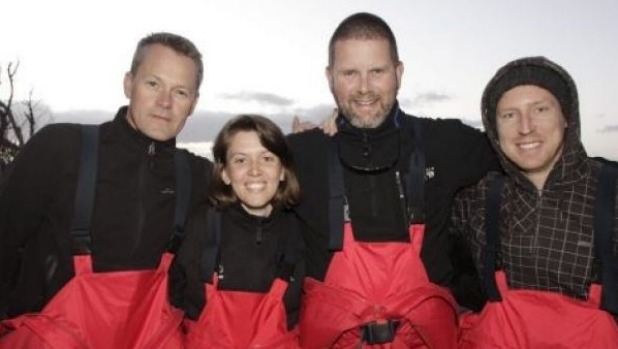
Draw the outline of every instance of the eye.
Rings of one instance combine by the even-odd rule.
[[[342,75],[346,77],[350,77],[355,75],[357,73],[353,70],[346,70],[342,72]]]
[[[189,91],[182,89],[178,89],[174,91],[175,95],[182,98],[188,98],[190,95]]]
[[[513,119],[515,117],[515,113],[511,112],[506,112],[499,115],[500,119],[506,120]]]
[[[155,80],[146,80],[146,82],[145,82],[147,86],[151,88],[154,88],[158,87],[158,82]]]
[[[230,163],[236,165],[241,165],[245,163],[246,161],[246,159],[244,157],[236,156],[230,159]]]

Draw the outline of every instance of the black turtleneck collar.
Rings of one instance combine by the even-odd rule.
[[[401,113],[397,103],[396,103],[384,122],[375,128],[359,128],[351,125],[341,113],[338,117],[338,129],[337,138],[339,153],[342,163],[352,169],[363,171],[373,171],[378,172],[392,168],[398,161],[401,145],[401,141],[399,125]]]
[[[132,127],[127,118],[128,107],[124,106],[120,107],[114,118],[113,122],[123,133],[136,144],[147,148],[153,145],[158,150],[173,148],[175,148],[176,142],[175,138],[165,141],[160,141],[152,139],[147,136],[141,132]]]
[[[256,224],[267,225],[277,220],[281,214],[282,209],[275,206],[273,207],[269,216],[263,217],[254,215],[246,211],[238,201],[229,206],[228,210],[237,222],[245,226],[251,227],[255,227]]]
[[[246,211],[238,201],[229,207],[227,211],[231,223],[241,228],[241,231],[255,235],[255,244],[261,244],[264,239],[264,231],[269,231],[271,226],[275,224],[281,216],[282,211],[281,208],[273,207],[270,214],[264,217],[254,215]]]

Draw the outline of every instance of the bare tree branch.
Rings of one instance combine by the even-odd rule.
[[[8,86],[7,97],[3,99],[0,94],[0,175],[8,165],[12,161],[19,151],[36,131],[40,125],[38,125],[43,111],[38,102],[34,100],[32,89],[30,92],[27,100],[20,102],[15,102],[15,91],[16,76],[19,66],[19,62],[9,62],[5,69],[0,65],[0,86],[8,81]]]

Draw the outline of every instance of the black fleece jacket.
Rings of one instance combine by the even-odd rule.
[[[0,197],[0,316],[12,317],[27,312],[39,311],[74,276],[69,236],[81,148],[81,126],[76,124],[52,124],[37,132],[20,153],[13,166]],[[153,141],[132,128],[126,120],[126,106],[118,111],[114,120],[100,125],[100,138],[97,183],[92,221],[92,252],[95,272],[151,269],[156,268],[173,230],[175,194],[174,164],[175,140],[164,142]],[[206,198],[206,187],[212,166],[207,160],[191,155],[192,191],[190,209]]]
[[[396,105],[386,120],[377,129],[361,129],[353,127],[340,115],[337,120],[340,132],[334,137],[328,137],[318,130],[293,135],[289,137],[303,191],[303,200],[297,211],[301,219],[306,248],[307,275],[320,280],[324,278],[333,253],[328,249],[329,193],[328,153],[332,142],[336,142],[344,172],[345,191],[348,201],[356,241],[406,241],[408,237],[396,185],[395,172],[407,173],[411,153],[416,145],[411,128],[413,116],[406,115]],[[429,276],[434,283],[450,286],[453,273],[448,253],[449,247],[447,229],[453,197],[460,188],[475,183],[489,170],[498,168],[498,164],[487,139],[483,133],[456,120],[417,118],[421,126],[422,142],[426,157],[425,198],[426,233],[421,255]],[[357,168],[371,168],[384,170],[368,173]]]
[[[288,326],[291,328],[296,324],[300,305],[301,288],[304,271],[302,259],[298,259],[292,269],[284,268],[281,262],[284,254],[289,248],[290,239],[297,238],[293,245],[298,257],[301,258],[302,242],[301,237],[292,235],[290,228],[293,220],[297,219],[292,210],[274,209],[268,217],[260,217],[249,214],[238,203],[221,211],[220,244],[215,268],[218,273],[219,281],[218,290],[267,293],[276,277],[281,277],[290,282],[284,296],[284,303],[287,313]],[[211,225],[208,219],[208,210],[215,210],[210,205],[204,204],[197,208],[189,220],[187,227],[187,234],[170,269],[170,295],[172,304],[184,310],[189,318],[197,321],[207,301],[204,292],[204,283],[212,284],[212,270],[204,271],[202,261],[206,254],[205,239],[212,236]]]

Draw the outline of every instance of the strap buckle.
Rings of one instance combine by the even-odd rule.
[[[382,320],[380,321],[374,321],[361,325],[362,340],[368,344],[372,345],[375,344],[379,344],[390,343],[394,340],[397,329],[402,321],[396,320]]]

